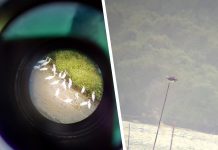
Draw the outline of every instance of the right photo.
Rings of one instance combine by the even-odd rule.
[[[218,0],[212,0],[133,0],[107,0],[106,5],[113,55],[117,82],[126,149],[129,150],[218,150],[218,64]]]

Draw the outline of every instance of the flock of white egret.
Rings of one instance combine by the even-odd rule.
[[[55,97],[59,97],[61,90],[62,89],[64,90],[71,89],[73,85],[73,82],[71,78],[69,76],[67,81],[67,74],[68,74],[66,70],[58,72],[57,73],[56,65],[54,64],[52,64],[52,66],[51,70],[53,74],[53,75],[48,76],[44,79],[47,80],[52,80],[50,83],[51,86],[54,86],[60,83],[60,84],[62,88],[56,87],[58,88],[55,91],[54,95]],[[50,68],[46,66],[51,62],[52,59],[49,57],[45,57],[47,58],[38,61],[37,63],[38,64],[34,66],[34,69],[36,69],[40,71],[48,71],[49,69]],[[91,97],[91,100],[90,99],[87,100],[80,103],[80,106],[87,106],[90,110],[91,106],[91,101],[92,100],[93,103],[95,100],[95,93],[93,90]],[[65,103],[70,104],[74,101],[79,99],[79,94],[80,93],[76,92],[73,98],[67,98],[63,100]],[[82,94],[84,94],[86,90],[85,86],[83,86],[80,92]],[[58,78],[55,78],[56,77]]]

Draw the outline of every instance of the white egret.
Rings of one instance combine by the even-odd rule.
[[[46,59],[39,60],[37,63],[41,64],[47,62],[49,58],[50,57],[46,57]]]
[[[81,101],[80,106],[82,106],[88,105],[88,102],[86,101],[82,102]]]
[[[51,83],[50,84],[50,85],[54,85],[58,84],[60,80],[56,80]]]
[[[39,69],[40,71],[44,71],[48,70],[48,68],[44,67]]]
[[[49,59],[45,62],[41,64],[41,66],[45,66],[49,64],[52,59],[51,58],[47,58]]]
[[[58,76],[60,78],[61,78],[63,71],[61,71]]]
[[[68,88],[69,90],[72,86],[72,81],[69,77]]]
[[[94,103],[95,99],[95,92],[93,90],[92,95],[92,100]]]
[[[79,98],[79,93],[77,91],[75,94],[76,99],[78,100]]]
[[[66,98],[68,99],[64,99],[64,102],[68,104],[72,102],[73,100],[74,99]]]
[[[91,103],[89,99],[88,103],[88,107],[90,110],[91,106]]]
[[[67,89],[66,82],[66,81],[65,78],[61,85],[62,85],[65,91]]]
[[[57,90],[56,88],[55,97],[58,97],[60,92],[60,91],[59,87]]]
[[[80,106],[84,106],[87,105],[89,109],[91,108],[91,104],[90,99],[87,101],[82,102],[81,101]]]
[[[83,86],[81,91],[82,95],[85,91],[85,87]]]
[[[61,77],[63,80],[66,76],[66,69]]]
[[[48,76],[44,79],[46,80],[50,80],[54,78],[56,76],[54,75],[52,76]]]
[[[56,68],[55,64],[53,64],[52,71],[55,76],[56,73]]]
[[[41,65],[38,65],[34,66],[34,69],[40,69],[41,67]]]

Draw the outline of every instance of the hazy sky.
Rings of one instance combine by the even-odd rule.
[[[218,118],[216,117],[218,113],[218,32],[218,9],[217,7],[218,1],[214,0],[192,0],[137,0],[133,1],[127,0],[108,0],[106,3],[108,13],[109,25],[116,71],[118,86],[118,90],[120,98],[122,115],[124,120],[137,121],[154,124],[158,122],[168,82],[165,77],[168,75],[174,75],[180,80],[171,86],[168,95],[167,102],[163,117],[163,123],[180,127],[218,134]]]

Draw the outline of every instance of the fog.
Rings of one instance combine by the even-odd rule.
[[[218,33],[218,1],[214,0],[182,0],[137,0],[133,1],[129,0],[107,0],[106,4],[115,66],[121,109],[123,120],[153,124],[157,124],[160,117],[161,109],[163,104],[168,83],[166,76],[173,75],[177,77],[178,81],[170,85],[170,87],[164,112],[162,122],[169,125],[201,131],[214,134],[218,134]]]

